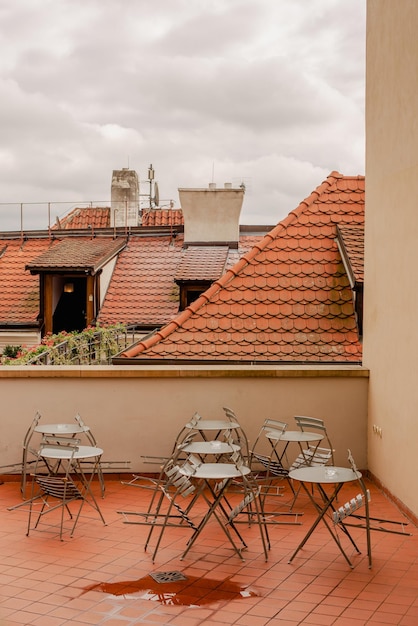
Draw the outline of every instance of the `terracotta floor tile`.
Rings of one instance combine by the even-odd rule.
[[[363,618],[357,618],[353,617],[351,618],[346,616],[344,617],[340,617],[335,620],[333,624],[333,626],[364,626],[366,622],[365,622]]]
[[[283,620],[293,621],[299,624],[306,617],[306,613],[302,611],[296,611],[291,608],[287,607],[278,612],[277,617]]]
[[[166,529],[155,563],[150,560],[157,535],[153,534],[148,552],[143,549],[148,530],[145,526],[123,524],[116,510],[144,510],[149,500],[149,492],[108,480],[106,495],[99,503],[108,525],[104,527],[93,516],[79,521],[74,538],[62,542],[50,532],[32,531],[29,537],[25,537],[27,514],[24,507],[7,512],[7,507],[19,502],[19,483],[0,484],[0,618],[2,626],[79,626],[83,625],[132,626],[158,623],[164,626],[226,626],[284,626],[310,624],[340,626],[372,624],[414,626],[418,623],[418,538],[377,533],[373,537],[373,568],[369,571],[366,555],[353,556],[354,569],[350,569],[325,528],[318,528],[290,565],[288,560],[314,520],[315,513],[308,499],[300,497],[296,506],[304,513],[301,526],[269,526],[272,548],[265,563],[257,528],[239,527],[249,544],[242,561],[235,553],[216,522],[210,522],[184,560],[180,558],[190,532],[176,529]],[[158,585],[159,599],[152,601],[139,592],[121,594],[106,592],[106,584],[133,583],[149,578],[149,573],[179,571],[189,578],[189,589],[184,591],[181,605],[174,604],[181,594],[178,590],[169,603],[164,596],[164,584]],[[371,484],[373,504],[380,517],[400,519],[400,512]],[[237,597],[237,589],[246,589],[255,594],[248,597]],[[356,541],[364,551],[364,536],[356,529]],[[276,498],[278,505],[272,498],[272,506],[283,507],[283,498]],[[357,493],[348,488],[344,502]],[[192,609],[191,602],[203,604]],[[203,514],[204,506],[195,511]]]
[[[241,617],[238,621],[232,623],[242,626],[265,626],[271,623],[269,618],[265,618],[255,617],[251,615],[246,615]],[[228,624],[231,622],[224,622]]]
[[[387,624],[394,626],[398,626],[400,622],[401,616],[380,611],[376,611],[369,617],[368,623],[382,626]]]
[[[402,617],[400,621],[398,622],[399,626],[416,626],[416,617],[412,616],[412,617],[407,615],[407,616]]]
[[[337,606],[333,605],[326,605],[322,602],[320,605],[315,608],[312,612],[312,614],[316,615],[320,615],[335,616],[333,617],[339,616],[344,612],[344,608],[342,607]]]
[[[323,615],[317,614],[310,614],[301,622],[304,624],[309,624],[323,626],[331,626],[335,620],[335,616],[331,616],[322,614]]]

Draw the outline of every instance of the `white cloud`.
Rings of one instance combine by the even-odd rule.
[[[241,219],[245,223],[277,223],[334,169],[346,174],[364,173],[364,86],[365,0],[212,0],[160,0],[154,3],[149,0],[0,0],[0,131],[2,139],[0,158],[0,202],[34,202],[40,200],[104,200],[110,196],[111,170],[130,165],[144,178],[149,163],[153,162],[162,198],[178,200],[177,187],[205,186],[214,176],[217,182],[246,180],[248,186]],[[5,224],[3,208],[1,222]]]

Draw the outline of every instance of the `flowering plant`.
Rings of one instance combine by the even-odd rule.
[[[5,365],[45,365],[104,364],[110,362],[111,357],[127,345],[128,330],[124,324],[117,324],[105,327],[97,326],[90,326],[81,332],[72,332],[62,331],[56,334],[48,333],[43,337],[40,344],[28,348],[18,347],[13,351],[10,346],[6,354],[4,351],[0,362]]]

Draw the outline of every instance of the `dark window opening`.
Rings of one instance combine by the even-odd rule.
[[[86,326],[86,298],[87,278],[70,277],[66,280],[63,286],[63,290],[53,315],[53,334],[58,333],[64,330],[68,332],[75,331],[81,332]]]

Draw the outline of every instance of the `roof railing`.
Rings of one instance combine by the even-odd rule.
[[[67,339],[59,343],[54,345],[27,361],[26,365],[107,365],[112,363],[112,357],[116,354],[134,343],[138,338],[138,334],[135,326],[129,326],[124,329],[100,329],[87,336],[80,333],[80,335],[72,335]]]

